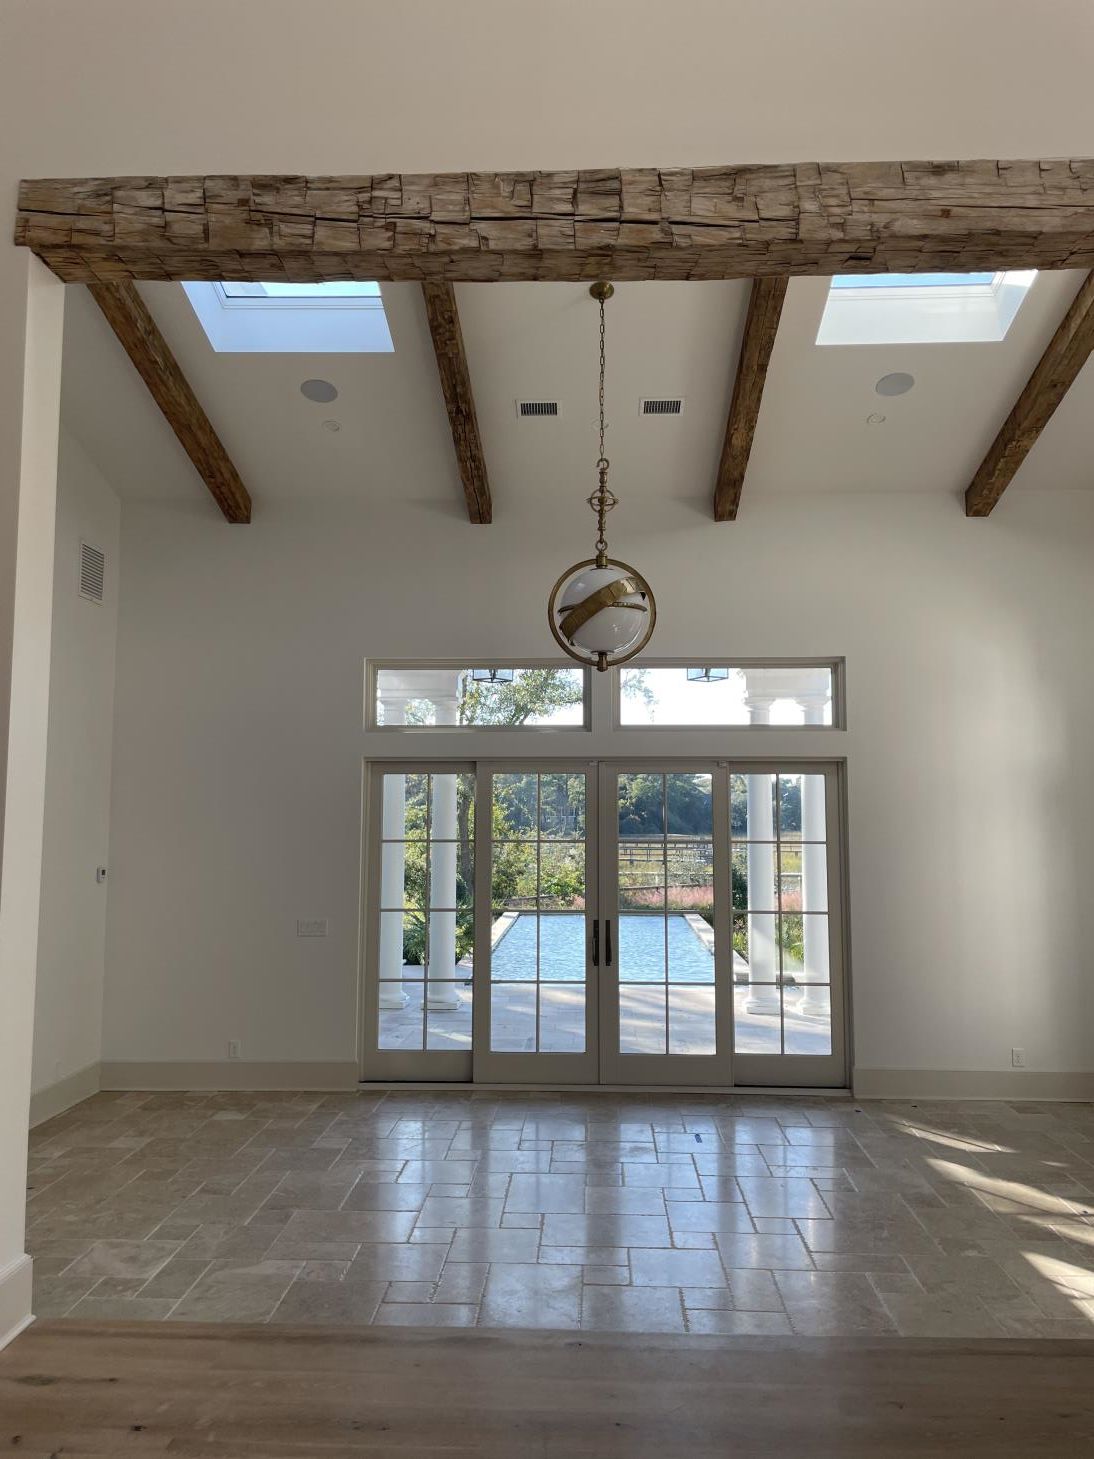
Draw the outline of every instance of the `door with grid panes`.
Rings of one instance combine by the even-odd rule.
[[[543,1084],[840,1086],[846,1079],[837,770],[833,766],[685,763],[492,764],[373,768],[369,784],[369,875],[366,887],[365,1077]]]

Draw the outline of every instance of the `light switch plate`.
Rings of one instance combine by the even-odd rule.
[[[297,937],[326,937],[328,930],[328,919],[299,919],[297,923]]]

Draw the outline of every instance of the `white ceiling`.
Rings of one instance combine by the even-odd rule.
[[[1080,284],[1082,273],[1040,274],[1005,340],[999,343],[830,347],[813,344],[828,283],[810,278],[791,281],[770,371],[742,505],[771,492],[858,491],[962,492]],[[179,284],[148,284],[142,293],[254,498],[257,517],[267,501],[341,498],[385,504],[410,500],[459,519],[463,501],[419,289],[413,285],[382,286],[395,349],[392,355],[214,354]],[[608,439],[613,487],[630,502],[679,499],[682,510],[708,515],[748,295],[748,283],[623,283],[608,306]],[[520,510],[523,501],[548,495],[579,504],[594,485],[597,308],[580,284],[487,284],[456,287],[497,518]],[[85,289],[72,285],[66,307],[62,418],[125,498],[195,500],[205,489]],[[1015,479],[1013,490],[1094,488],[1094,375],[1089,364]],[[879,376],[899,369],[915,375],[916,387],[904,397],[881,399],[873,389]],[[681,417],[641,417],[641,397],[679,395],[686,400]],[[329,379],[341,393],[330,406],[305,401],[298,387],[309,376]],[[520,419],[514,406],[517,398],[558,399],[559,417]]]

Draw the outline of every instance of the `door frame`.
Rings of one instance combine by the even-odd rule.
[[[796,1088],[835,1092],[849,1088],[853,1057],[852,988],[849,906],[847,809],[847,760],[845,756],[592,755],[555,757],[528,753],[502,760],[432,756],[428,758],[374,757],[362,762],[361,903],[359,935],[358,1060],[361,1083],[448,1084],[489,1086],[618,1088],[671,1087],[700,1090],[755,1091]],[[557,1075],[544,1068],[534,1082],[501,1068],[487,1080],[480,1061],[469,1052],[428,1051],[429,1072],[421,1072],[426,1051],[385,1051],[377,1049],[379,919],[372,911],[378,906],[381,818],[375,814],[377,790],[383,773],[463,773],[502,770],[537,770],[544,774],[569,769],[588,773],[595,789],[598,821],[603,782],[617,769],[683,773],[712,767],[725,768],[725,815],[729,815],[729,776],[734,773],[824,773],[826,777],[826,839],[828,848],[830,955],[834,994],[837,973],[841,991],[832,1000],[832,1056],[733,1055],[732,1026],[724,1036],[724,1006],[733,1020],[733,996],[719,1000],[718,1044],[725,1035],[729,1062],[717,1057],[724,1075],[717,1083],[695,1085],[684,1071],[660,1078],[630,1064],[630,1059],[693,1059],[707,1056],[627,1055],[626,1070],[643,1075],[624,1084],[609,1083],[602,1067],[598,1077],[575,1079],[562,1065]],[[482,793],[482,779],[477,784],[475,855],[476,938],[481,941],[480,918],[487,918],[486,946],[489,942],[489,888],[483,900],[481,878],[489,875],[489,845],[484,850],[478,800]],[[472,1047],[481,1042],[479,1028],[489,990],[488,961],[476,956],[473,976]],[[731,969],[732,911],[716,920],[715,940],[717,963]],[[603,1029],[608,983],[587,963],[587,991],[595,990],[595,1030]],[[569,1059],[574,1055],[489,1055],[487,1070],[498,1059]],[[813,1058],[829,1058],[833,1062],[819,1083]],[[788,1058],[810,1066],[799,1071],[784,1067]],[[587,877],[586,907],[600,892],[591,895]],[[721,859],[715,838],[715,865]],[[596,882],[602,880],[597,859]]]

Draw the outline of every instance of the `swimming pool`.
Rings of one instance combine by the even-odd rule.
[[[683,914],[667,916],[624,913],[618,918],[618,967],[620,980],[632,982],[659,982],[665,980],[666,928],[667,924],[668,977],[671,982],[714,983],[714,958]],[[509,929],[502,934],[492,951],[492,981],[533,981],[536,975],[537,919],[539,923],[539,966],[541,981],[581,981],[585,974],[585,917],[578,913],[536,913],[520,913]]]

